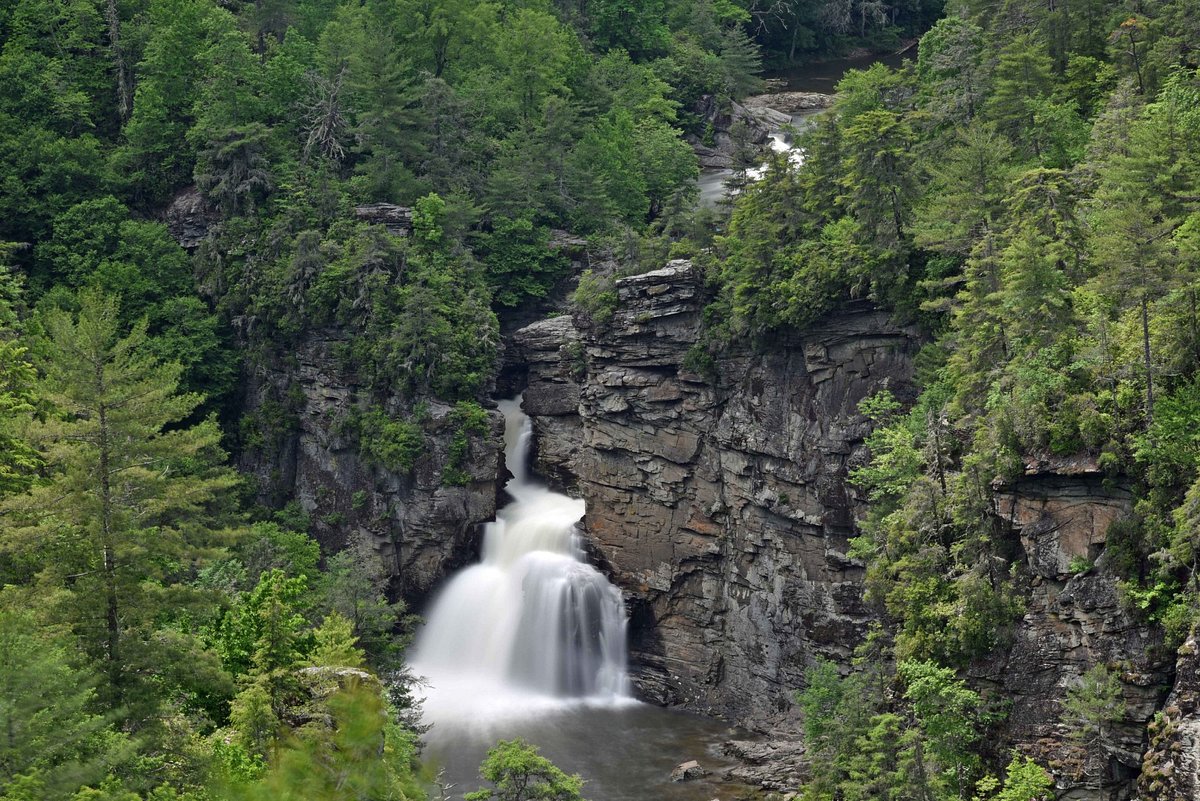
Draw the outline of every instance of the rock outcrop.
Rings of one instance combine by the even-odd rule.
[[[194,250],[207,238],[210,229],[219,219],[217,212],[207,201],[197,187],[191,186],[181,191],[173,198],[164,215],[165,222],[172,237],[186,250]]]
[[[1161,711],[1153,720],[1148,729],[1150,743],[1142,762],[1137,797],[1140,801],[1192,801],[1200,797],[1200,643],[1193,632],[1178,653],[1174,686]]]
[[[361,221],[372,225],[382,225],[391,235],[405,237],[412,232],[412,208],[388,203],[372,203],[354,207],[355,218]]]
[[[917,333],[867,304],[845,306],[800,334],[781,336],[761,351],[737,345],[719,365],[708,364],[699,347],[704,284],[689,262],[677,261],[660,270],[616,281],[617,307],[603,324],[557,316],[515,332],[513,354],[527,366],[526,410],[535,418],[537,465],[551,480],[582,495],[589,504],[585,522],[597,560],[628,595],[632,672],[643,696],[664,703],[681,703],[761,728],[773,727],[770,753],[747,753],[735,778],[777,791],[795,790],[805,770],[790,722],[791,695],[818,654],[845,664],[872,618],[862,599],[863,568],[846,554],[866,504],[848,480],[849,470],[865,461],[869,422],[856,410],[859,401],[883,388],[911,401],[912,358],[919,344]],[[1129,610],[1106,563],[1109,528],[1131,510],[1131,489],[1104,476],[1094,461],[1075,459],[1032,462],[1019,480],[995,486],[995,513],[1006,525],[1026,606],[1007,647],[971,666],[968,677],[988,694],[1007,700],[1008,716],[994,733],[998,759],[1014,746],[1052,768],[1063,798],[1112,801],[1130,797],[1145,748],[1145,732],[1171,682],[1172,666],[1158,630]],[[1098,665],[1106,668],[1118,686],[1123,707],[1097,738],[1073,738],[1066,698]],[[1170,730],[1181,743],[1168,759],[1183,760],[1196,743],[1184,717]],[[1181,776],[1190,763],[1168,769]]]
[[[363,457],[359,442],[345,423],[362,404],[354,376],[346,372],[336,354],[344,342],[330,331],[308,333],[293,353],[251,370],[246,378],[241,469],[257,478],[260,497],[273,505],[294,499],[309,516],[325,551],[334,552],[359,539],[377,552],[394,579],[394,589],[412,604],[421,601],[435,583],[449,571],[473,559],[478,543],[478,525],[493,518],[503,478],[502,418],[498,411],[490,412],[491,430],[486,437],[469,437],[469,452],[459,465],[470,475],[465,486],[448,485],[443,478],[456,428],[450,406],[430,401],[420,420],[424,447],[410,471],[390,470]]]
[[[770,718],[790,708],[789,697],[818,653],[845,659],[860,638],[869,616],[861,601],[861,568],[845,555],[862,502],[846,481],[849,469],[866,458],[863,443],[870,424],[857,410],[858,401],[886,386],[903,398],[911,395],[911,362],[917,334],[864,303],[833,315],[800,336],[775,343],[767,353],[741,347],[706,376],[696,350],[704,301],[702,279],[689,263],[680,261],[660,270],[617,281],[618,306],[610,322],[577,330],[564,317],[526,328],[515,337],[530,367],[527,409],[537,420],[539,464],[551,475],[569,479],[588,502],[586,525],[601,559],[630,598],[632,670],[643,696],[666,703],[681,703],[746,721]]]
[[[811,92],[783,91],[748,97],[742,103],[750,113],[756,113],[761,109],[768,109],[787,114],[792,114],[829,108],[833,106],[835,99],[834,95]]]
[[[1084,459],[1057,460],[1028,464],[1024,477],[995,489],[996,515],[1007,521],[1021,544],[1030,578],[1025,611],[1009,647],[974,671],[976,681],[994,687],[1009,709],[1003,728],[1004,739],[1051,768],[1066,798],[1127,799],[1142,762],[1146,728],[1171,683],[1171,659],[1163,645],[1161,630],[1136,616],[1122,602],[1105,547],[1111,525],[1129,514],[1133,497],[1128,487],[1106,479],[1096,462]],[[1099,667],[1108,672],[1120,694],[1120,708],[1112,710],[1114,718],[1092,737],[1079,737],[1080,721],[1071,719],[1064,706],[1070,693],[1084,683],[1085,676]]]
[[[693,109],[694,113],[706,122],[709,135],[702,139],[690,134],[687,139],[697,156],[700,166],[707,169],[727,169],[733,167],[739,159],[748,160],[752,151],[763,149],[768,141],[771,127],[763,123],[758,116],[734,101],[729,101],[724,106],[714,96],[705,96]]]

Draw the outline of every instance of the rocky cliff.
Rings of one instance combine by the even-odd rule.
[[[241,468],[256,478],[261,498],[276,505],[294,499],[308,515],[326,553],[338,551],[354,539],[365,540],[379,555],[395,578],[395,590],[411,602],[419,602],[443,575],[473,558],[478,546],[478,525],[493,518],[504,477],[501,414],[491,410],[489,434],[468,437],[469,453],[455,465],[464,468],[470,478],[464,486],[448,484],[442,476],[451,459],[451,443],[458,428],[451,407],[432,401],[418,418],[423,446],[411,470],[389,469],[364,456],[360,441],[346,422],[365,406],[354,375],[346,372],[336,354],[341,341],[333,331],[308,332],[294,352],[248,367],[244,388]]]
[[[1146,745],[1146,728],[1160,706],[1172,677],[1172,662],[1159,629],[1133,613],[1121,599],[1117,581],[1108,569],[1107,539],[1110,525],[1128,514],[1132,503],[1130,488],[1107,479],[1095,461],[1079,459],[1028,464],[1024,478],[995,488],[996,514],[1008,522],[1021,547],[1028,582],[1025,613],[1008,648],[976,666],[972,673],[977,683],[994,688],[1009,707],[1002,729],[1004,743],[1014,745],[1052,769],[1064,798],[1109,799],[1128,798],[1136,781]],[[1067,697],[1100,669],[1108,676],[1117,698],[1091,732],[1066,709]]]
[[[847,542],[866,507],[846,476],[867,457],[863,443],[870,424],[857,410],[859,400],[885,387],[902,399],[910,398],[917,333],[866,304],[847,307],[795,336],[781,337],[763,350],[739,346],[713,370],[697,357],[705,290],[689,262],[674,262],[661,270],[618,280],[616,310],[603,324],[557,316],[517,331],[510,356],[528,367],[525,407],[536,421],[537,466],[552,480],[581,494],[588,503],[586,522],[599,561],[627,594],[631,617],[631,655],[637,687],[650,699],[718,713],[752,725],[776,726],[794,713],[790,699],[816,655],[845,663],[873,616],[862,600],[862,567],[846,556]],[[1014,746],[1052,767],[1063,798],[1113,799],[1130,797],[1145,748],[1145,732],[1171,682],[1172,667],[1156,628],[1129,612],[1105,563],[1108,526],[1130,511],[1130,488],[1108,481],[1092,461],[1030,463],[1024,478],[996,488],[994,513],[1005,522],[1026,606],[1008,647],[971,667],[972,682],[1008,703],[1009,714],[995,734],[998,756]],[[1114,677],[1122,703],[1095,738],[1076,739],[1064,703],[1098,665]],[[793,749],[779,743],[770,751],[794,756],[766,761],[749,772],[772,790],[792,788],[803,771]]]
[[[618,307],[609,322],[577,329],[568,318],[555,318],[523,329],[515,337],[517,350],[530,366],[526,406],[537,422],[537,463],[545,473],[575,487],[588,502],[586,525],[601,558],[630,599],[633,672],[642,693],[650,699],[718,712],[744,721],[764,720],[788,709],[790,692],[801,685],[804,671],[818,653],[846,660],[870,619],[861,599],[861,568],[844,555],[863,502],[847,483],[847,470],[864,459],[868,422],[857,410],[858,401],[886,386],[902,397],[911,396],[911,360],[917,345],[916,333],[866,305],[847,309],[794,338],[778,341],[766,352],[739,348],[707,376],[694,371],[703,303],[701,278],[688,262],[673,262],[667,268],[617,281]]]
[[[445,574],[477,555],[479,525],[494,518],[497,500],[506,477],[502,457],[503,416],[492,410],[488,434],[468,436],[468,453],[452,458],[451,445],[459,428],[450,406],[429,400],[420,416],[410,404],[402,409],[399,398],[369,397],[339,354],[346,349],[348,333],[331,328],[307,330],[284,351],[255,333],[255,321],[238,317],[233,325],[249,354],[243,367],[240,405],[238,467],[255,479],[258,498],[272,507],[297,502],[328,555],[357,540],[370,545],[394,577],[393,591],[416,605]],[[419,421],[421,446],[411,470],[391,469],[364,457],[360,437],[349,423],[357,413],[376,408],[393,417]],[[208,241],[219,217],[194,187],[179,193],[163,216],[170,231],[182,247],[193,251]],[[379,202],[354,208],[355,219],[384,227],[391,235],[406,236],[411,232],[411,208]],[[453,468],[464,470],[468,480],[448,483],[443,475],[453,459]]]
[[[1142,763],[1137,798],[1141,801],[1192,801],[1200,797],[1200,645],[1194,632],[1179,651],[1174,686],[1162,710],[1152,721],[1148,730],[1150,742]]]

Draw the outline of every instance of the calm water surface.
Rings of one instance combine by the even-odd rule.
[[[745,733],[713,719],[643,704],[592,706],[583,703],[551,711],[541,710],[525,718],[436,724],[426,737],[425,762],[445,769],[444,780],[455,784],[450,797],[460,799],[463,793],[481,788],[477,770],[489,747],[500,739],[524,738],[565,771],[582,775],[586,781],[583,796],[591,801],[708,801],[717,797],[725,801],[735,798],[745,788],[720,781],[720,774],[736,763],[719,753],[721,741],[745,738]],[[704,779],[675,783],[669,779],[673,767],[692,758],[714,773]]]
[[[899,68],[905,58],[916,59],[916,49],[912,48],[901,54],[870,55],[854,58],[834,59],[792,67],[780,71],[764,73],[764,77],[786,80],[786,91],[817,92],[827,94],[834,94],[836,85],[850,69],[866,69],[878,62],[894,68]]]

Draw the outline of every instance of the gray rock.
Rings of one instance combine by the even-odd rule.
[[[218,215],[194,185],[181,191],[175,196],[165,212],[165,222],[171,235],[184,249],[194,250],[207,238],[210,227],[218,220]]]
[[[743,723],[772,719],[789,712],[791,692],[802,685],[804,671],[817,655],[847,658],[870,618],[861,600],[861,567],[844,556],[863,502],[846,483],[847,470],[866,456],[862,443],[871,426],[857,411],[858,400],[886,385],[903,397],[913,395],[909,379],[917,335],[867,306],[856,307],[763,354],[737,348],[722,365],[716,384],[684,368],[688,352],[698,340],[705,297],[703,279],[688,261],[674,261],[661,269],[617,281],[618,307],[607,325],[568,332],[565,322],[527,327],[514,337],[526,349],[538,454],[588,501],[586,525],[601,560],[630,598],[632,671],[644,697],[724,714]],[[572,412],[546,401],[547,385],[579,402]],[[577,338],[583,354],[568,361],[560,342]]]
[[[412,230],[412,208],[386,203],[375,203],[357,206],[354,210],[356,218],[369,224],[384,226],[392,236],[408,236]]]
[[[344,423],[366,394],[336,354],[344,344],[335,331],[312,331],[304,336],[294,350],[253,369],[245,379],[243,409],[252,425],[271,422],[240,455],[240,468],[257,478],[261,501],[271,504],[293,499],[310,515],[314,530],[326,553],[336,552],[356,540],[365,541],[395,578],[394,587],[410,604],[417,605],[446,571],[468,562],[477,548],[481,524],[493,518],[502,481],[502,418],[498,411],[490,412],[491,428],[486,438],[471,437],[470,451],[462,466],[470,473],[467,486],[450,486],[442,482],[456,428],[448,405],[430,401],[422,427],[425,447],[410,472],[394,472],[361,457],[357,443],[344,433]],[[384,399],[384,407],[398,416],[405,416],[396,399]]]
[[[1164,703],[1161,713],[1148,726],[1149,746],[1142,760],[1136,798],[1140,801],[1193,801],[1200,797],[1200,645],[1194,632],[1179,650],[1174,687]]]
[[[809,92],[799,92],[785,91],[747,97],[743,102],[745,107],[752,113],[758,113],[763,109],[769,109],[789,115],[799,112],[829,108],[834,104],[835,99],[833,95]]]
[[[691,760],[678,765],[672,770],[671,779],[674,782],[679,782],[702,778],[710,774],[710,772],[701,767],[697,761]]]
[[[701,167],[711,169],[726,169],[733,166],[738,144],[730,134],[739,122],[745,127],[747,143],[765,149],[771,130],[778,127],[765,124],[759,117],[737,102],[731,101],[724,103],[712,96],[704,96],[691,111],[706,122],[712,133],[712,139],[704,142],[694,136],[688,136],[687,140],[696,154]]]
[[[687,354],[699,340],[705,293],[702,277],[684,260],[616,282],[618,307],[604,326],[558,319],[517,332],[527,359],[537,448],[559,477],[587,500],[586,526],[597,560],[625,592],[630,607],[631,671],[643,698],[716,713],[755,728],[781,726],[763,742],[729,745],[741,762],[726,778],[782,793],[801,787],[807,771],[790,694],[803,685],[805,669],[820,655],[845,664],[873,617],[862,600],[863,567],[846,555],[867,505],[846,475],[869,457],[863,442],[872,426],[856,409],[861,399],[886,387],[904,401],[916,395],[910,377],[919,335],[867,304],[851,304],[796,335],[779,336],[764,353],[735,344],[712,378],[685,369]],[[1020,562],[1026,612],[1003,649],[971,666],[968,676],[977,687],[1011,701],[1011,713],[992,736],[998,759],[1016,746],[1051,768],[1065,797],[1103,801],[1128,797],[1139,768],[1146,725],[1159,707],[1172,673],[1157,629],[1126,611],[1104,557],[1108,526],[1129,510],[1129,488],[1103,478],[1092,462],[1078,459],[1032,462],[1022,478],[995,488],[995,514],[1004,522]],[[1093,665],[1104,663],[1118,671],[1127,712],[1102,745],[1082,752],[1067,739],[1061,711],[1068,692]],[[1192,718],[1183,715],[1178,729],[1182,749],[1191,748]],[[1095,561],[1095,569],[1073,575],[1082,560]],[[1191,761],[1171,769],[1186,774]]]

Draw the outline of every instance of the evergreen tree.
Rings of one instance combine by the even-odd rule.
[[[78,316],[56,310],[45,316],[46,342],[40,347],[41,393],[53,409],[30,430],[47,466],[46,477],[27,492],[5,500],[6,550],[36,556],[44,586],[63,590],[57,607],[102,669],[99,697],[108,709],[119,709],[135,720],[151,715],[156,702],[143,685],[181,658],[194,658],[197,671],[206,660],[188,652],[199,645],[187,637],[159,637],[154,633],[162,623],[161,604],[182,603],[189,593],[181,584],[200,563],[215,537],[209,528],[218,497],[237,483],[233,474],[221,466],[220,433],[214,421],[188,422],[201,398],[177,392],[181,367],[158,363],[149,353],[144,324],[122,337],[117,303],[96,291],[83,292]]]
[[[15,791],[18,798],[21,789],[47,801],[70,798],[81,786],[99,782],[111,767],[130,756],[131,746],[126,738],[112,730],[107,719],[92,710],[95,692],[92,676],[72,664],[72,645],[68,637],[49,629],[29,611],[17,607],[30,601],[11,587],[0,593],[0,732],[0,797]]]
[[[468,793],[463,797],[468,801],[536,801],[582,801],[583,779],[577,775],[568,775],[540,754],[536,748],[518,740],[500,742],[490,750],[480,769],[480,776],[493,786]]]

